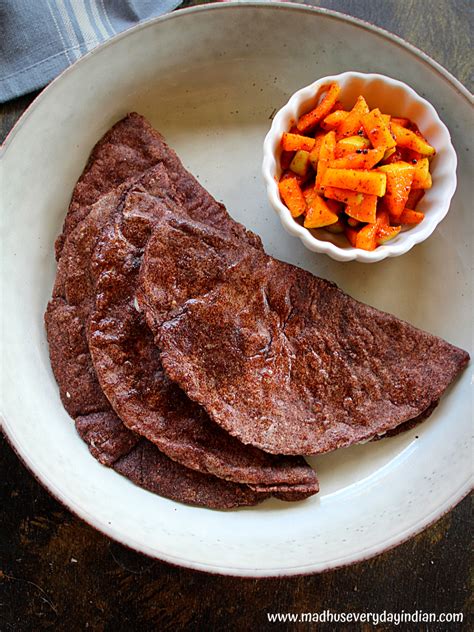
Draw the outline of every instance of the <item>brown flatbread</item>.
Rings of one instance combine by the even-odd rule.
[[[333,284],[296,267],[278,261],[254,248],[243,248],[236,256],[235,247],[210,227],[175,218],[161,221],[148,243],[141,271],[142,284],[138,300],[154,333],[166,373],[195,401],[204,407],[214,421],[239,439],[269,452],[283,454],[318,454],[365,440],[391,430],[429,410],[468,361],[469,355],[464,351],[395,317],[354,300]],[[207,266],[206,259],[213,251],[212,270]]]

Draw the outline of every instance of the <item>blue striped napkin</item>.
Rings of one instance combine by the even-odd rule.
[[[180,0],[0,0],[0,103],[42,87],[80,57],[108,38],[140,22],[166,13],[181,4]]]

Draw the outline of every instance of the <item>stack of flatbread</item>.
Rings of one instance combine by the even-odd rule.
[[[75,188],[61,235],[56,242],[57,276],[45,317],[51,362],[64,405],[94,457],[146,489],[174,500],[219,509],[256,504],[271,495],[287,501],[302,500],[319,490],[316,474],[303,458],[400,431],[429,416],[440,396],[469,360],[467,353],[390,315],[355,301],[329,282],[266,255],[259,238],[232,219],[227,212],[185,169],[176,154],[142,116],[132,113],[116,124],[97,144]]]

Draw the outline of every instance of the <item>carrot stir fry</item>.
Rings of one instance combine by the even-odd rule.
[[[436,152],[412,120],[383,113],[377,108],[371,109],[363,96],[359,96],[351,109],[345,110],[339,98],[342,90],[336,82],[327,86],[316,106],[299,118],[289,132],[283,133],[281,141],[281,158],[282,174],[279,184],[280,196],[294,218],[302,217],[304,226],[310,229],[322,228],[332,233],[344,233],[350,245],[366,250],[372,250],[399,235],[402,225],[413,226],[423,221],[425,213],[415,210],[426,189],[431,188],[430,160]]]

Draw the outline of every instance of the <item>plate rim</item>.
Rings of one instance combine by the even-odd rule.
[[[444,80],[451,84],[470,104],[474,104],[474,95],[452,73],[422,50],[399,36],[381,27],[359,18],[337,11],[320,7],[315,7],[297,2],[289,2],[285,0],[257,0],[249,2],[238,0],[228,0],[221,2],[216,2],[176,9],[166,14],[145,21],[127,29],[103,42],[82,56],[64,70],[48,84],[46,85],[25,110],[9,132],[0,147],[0,157],[8,149],[18,131],[29,117],[31,109],[37,105],[44,97],[45,93],[51,89],[56,83],[80,64],[99,51],[126,37],[133,32],[148,28],[158,23],[178,18],[185,14],[206,11],[228,10],[235,7],[240,8],[254,8],[265,7],[277,10],[287,10],[306,11],[330,17],[343,22],[349,22],[360,28],[372,31],[388,39],[400,47],[408,51],[440,74]]]
[[[113,526],[98,522],[88,510],[63,494],[44,472],[36,471],[34,461],[22,451],[21,443],[16,439],[13,428],[0,410],[0,425],[3,435],[21,462],[39,483],[62,505],[75,515],[101,533],[127,547],[147,556],[175,566],[183,567],[202,572],[239,577],[273,577],[307,575],[329,571],[367,560],[375,556],[388,551],[405,542],[433,524],[452,509],[467,496],[473,487],[472,477],[459,487],[449,500],[400,534],[382,543],[377,543],[363,550],[329,562],[270,569],[249,569],[213,564],[208,564],[170,555],[162,551],[149,550],[146,544],[134,541],[133,537],[127,536],[126,540]],[[88,58],[130,34],[191,13],[228,10],[236,8],[245,10],[258,8],[315,13],[346,23],[351,23],[359,28],[373,32],[391,41],[401,48],[409,52],[434,70],[472,106],[474,97],[464,85],[445,68],[420,49],[406,41],[401,37],[361,19],[333,10],[296,3],[268,1],[264,0],[248,2],[234,1],[229,2],[205,4],[179,9],[134,26],[107,40],[89,52],[63,71],[41,91],[24,112],[10,131],[0,148],[0,157],[3,158],[18,132],[24,125],[32,112],[58,82],[75,69],[77,65],[87,62]],[[9,424],[10,432],[6,431]]]

